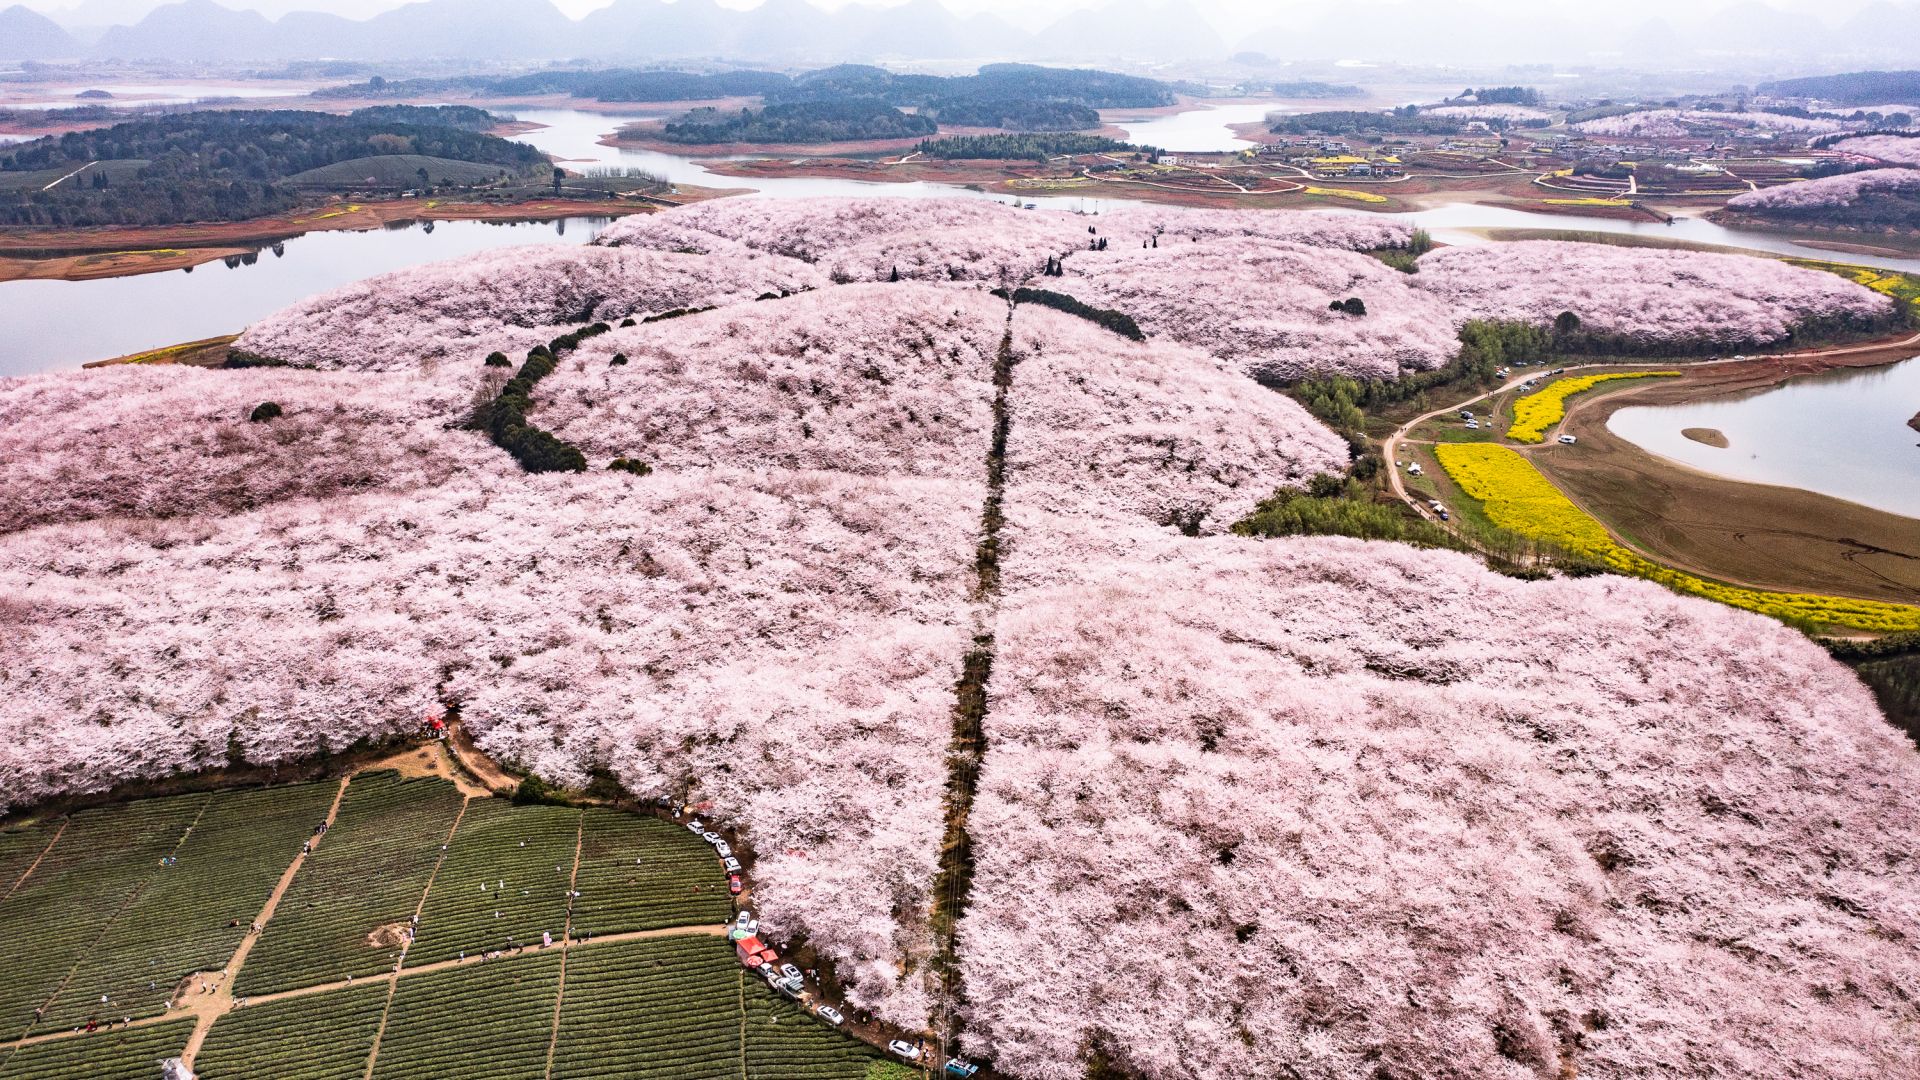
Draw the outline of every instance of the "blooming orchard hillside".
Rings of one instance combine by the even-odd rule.
[[[479,457],[494,457],[474,435],[447,430],[447,405],[440,390],[416,375],[369,381],[345,374],[268,369],[209,371],[195,368],[119,366],[82,376],[46,375],[0,383],[0,505],[0,533],[36,525],[108,517],[192,517],[236,512],[296,498],[326,497],[372,490],[403,491],[441,483]],[[271,401],[283,414],[269,422],[250,422],[253,411]]]
[[[1914,166],[1920,166],[1920,134],[1908,135],[1880,134],[1844,139],[1830,145],[1830,149],[1871,157],[1890,164]]]
[[[1886,324],[1895,314],[1892,300],[1837,276],[1776,261],[1745,256],[1546,241],[1527,241],[1445,249],[1422,256],[1412,284],[1449,305],[1459,316],[1550,324],[1560,312],[1573,312],[1587,330],[1639,348],[1746,347],[1782,342],[1804,321],[1867,329]]]
[[[971,1043],[1016,1077],[1078,1080],[1089,1052],[1121,1075],[1161,1078],[1313,1077],[1800,1076],[1834,1079],[1915,1074],[1916,955],[1920,765],[1849,673],[1776,624],[1616,578],[1517,584],[1456,556],[1346,540],[1134,539],[1132,556],[1114,557],[1113,527],[1027,557],[1048,564],[1003,603],[988,716],[989,750],[972,816],[977,877],[961,934]],[[1045,511],[1014,505],[1014,517],[1047,529]],[[1063,927],[1097,927],[1097,947]]]
[[[1731,199],[1727,205],[1732,208],[1750,210],[1784,210],[1828,208],[1850,205],[1871,194],[1880,193],[1920,196],[1920,169],[1877,169],[1842,174],[1750,192]]]
[[[454,260],[414,267],[356,282],[306,300],[250,327],[234,344],[240,350],[293,364],[361,371],[407,370],[424,363],[476,361],[497,349],[516,355],[580,324],[740,302],[769,293],[796,292],[826,284],[815,271],[797,261],[775,257],[712,259],[678,253],[566,245],[542,245],[491,250]]]
[[[1453,313],[1441,300],[1411,287],[1411,278],[1366,255],[1251,238],[1221,236],[1187,237],[1168,235],[1154,248],[1129,247],[1077,254],[1066,262],[1067,277],[1052,286],[1086,302],[1130,314],[1146,332],[1203,347],[1255,376],[1292,380],[1312,374],[1341,374],[1386,379],[1443,366],[1458,350]],[[1331,308],[1351,297],[1363,301],[1364,315]]]
[[[987,204],[728,201],[622,224],[607,247],[483,255],[353,286],[262,321],[240,340],[255,357],[323,370],[141,368],[0,382],[0,653],[0,808],[241,761],[270,765],[416,731],[421,715],[453,703],[486,752],[562,785],[610,777],[638,796],[685,798],[738,832],[764,931],[828,959],[849,1003],[913,1030],[961,1006],[971,1041],[1010,1077],[1080,1079],[1096,1059],[1139,1078],[1912,1075],[1920,771],[1857,683],[1813,644],[1762,620],[1616,578],[1518,583],[1455,555],[1339,540],[1265,542],[1221,535],[1266,495],[1347,468],[1345,442],[1246,372],[1394,374],[1444,363],[1456,326],[1472,316],[1550,321],[1569,308],[1599,331],[1675,348],[1875,317],[1885,306],[1852,283],[1754,260],[1556,244],[1433,253],[1405,276],[1357,252],[1407,242],[1400,226],[1337,216],[1137,210],[1085,218]],[[1149,333],[1135,342],[1068,313],[989,295],[1003,281],[1123,306]],[[956,951],[964,1002],[949,1001],[944,931],[963,851],[978,859]],[[967,779],[970,716],[986,700],[978,791]]]
[[[540,421],[600,463],[621,455],[669,468],[711,465],[833,469],[874,476],[903,474],[977,477],[988,443],[991,365],[1003,334],[1007,305],[983,292],[859,284],[771,303],[753,304],[606,334],[589,341],[539,386]]]

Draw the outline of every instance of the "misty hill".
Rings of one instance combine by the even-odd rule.
[[[1095,12],[1077,13],[1037,38],[990,14],[961,17],[936,0],[914,0],[889,8],[855,3],[828,13],[803,0],[770,0],[746,12],[722,7],[713,0],[619,0],[575,22],[545,0],[421,0],[360,21],[315,11],[293,12],[274,22],[254,12],[235,12],[208,0],[182,0],[155,9],[135,24],[111,28],[90,51],[95,58],[200,60],[341,58],[367,60],[443,57],[480,59],[740,57],[788,62],[846,59],[927,58],[1075,58],[1225,55],[1224,41],[1182,1],[1119,0]]]
[[[28,8],[17,4],[0,11],[0,60],[31,60],[58,59],[78,56],[83,50],[70,34],[56,22]]]
[[[1784,80],[1762,84],[1759,89],[1761,93],[1783,97],[1808,97],[1843,106],[1857,106],[1920,103],[1920,71],[1866,71],[1841,74]]]

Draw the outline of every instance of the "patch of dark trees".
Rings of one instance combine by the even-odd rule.
[[[666,141],[691,145],[733,143],[814,143],[924,137],[935,133],[938,124],[929,116],[904,112],[875,98],[840,101],[807,101],[767,105],[763,108],[726,111],[709,108],[695,109],[664,125],[660,137]]]
[[[345,116],[298,110],[210,111],[151,116],[22,143],[0,155],[0,224],[27,226],[156,225],[195,221],[232,221],[282,212],[299,205],[300,194],[285,183],[289,176],[342,161],[394,154],[412,154],[497,166],[522,174],[547,165],[545,156],[530,146],[469,129],[480,110],[452,106],[450,111],[383,106]],[[6,174],[80,168],[91,162],[137,162],[119,170],[92,169],[83,182],[67,182],[45,191],[39,184],[6,185]]]

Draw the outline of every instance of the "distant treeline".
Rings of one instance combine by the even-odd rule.
[[[942,160],[976,159],[1045,161],[1051,156],[1143,151],[1147,149],[1102,136],[1072,133],[951,136],[923,141],[916,149],[925,156]]]
[[[992,64],[967,77],[893,73],[874,66],[847,64],[791,76],[772,72],[744,71],[711,74],[631,69],[543,72],[513,76],[394,80],[376,77],[364,83],[321,91],[320,96],[360,98],[371,96],[408,97],[459,92],[505,96],[563,95],[605,101],[691,101],[750,96],[763,98],[768,105],[865,99],[925,109],[953,124],[1014,127],[1024,130],[1071,130],[1098,126],[1093,110],[1105,108],[1147,108],[1175,103],[1173,87],[1152,79],[1094,70],[1052,68],[1021,64]],[[985,125],[980,118],[997,118],[1007,122]]]
[[[345,161],[392,155],[412,155],[499,167],[518,174],[548,165],[546,157],[532,147],[450,124],[473,123],[475,110],[422,109],[404,114],[434,123],[401,123],[380,119],[381,108],[342,116],[306,111],[213,111],[145,117],[105,127],[34,140],[0,152],[0,223],[11,225],[70,226],[237,220],[285,211],[297,205],[300,195],[284,181],[292,175]],[[48,183],[78,169],[86,170],[46,191],[42,175]]]
[[[1544,101],[1539,91],[1532,87],[1517,86],[1485,87],[1476,90],[1469,88],[1463,93],[1462,98],[1469,99],[1476,104],[1488,105],[1495,104],[1506,104],[1537,107],[1543,105]]]
[[[1415,135],[1448,135],[1460,133],[1465,122],[1457,118],[1419,114],[1416,108],[1408,107],[1390,112],[1353,111],[1326,111],[1274,117],[1269,126],[1271,132],[1281,134],[1356,134],[1369,133]]]
[[[469,106],[454,105],[424,106],[396,104],[365,107],[352,112],[351,118],[370,124],[404,124],[408,125],[457,128],[468,131],[486,132],[502,121],[487,110]]]
[[[1008,98],[967,98],[939,98],[928,109],[942,125],[1001,128],[1029,132],[1074,132],[1101,126],[1099,113],[1093,108],[1073,102]]]
[[[661,137],[666,141],[685,144],[758,143],[813,143],[921,137],[935,133],[937,125],[929,116],[905,113],[886,103],[867,98],[845,101],[806,101],[769,105],[764,108],[723,111],[710,108],[696,109],[665,125]]]
[[[1271,91],[1277,96],[1289,98],[1316,99],[1330,99],[1362,96],[1365,92],[1360,86],[1307,80],[1274,83]]]
[[[1776,97],[1809,97],[1847,106],[1857,106],[1920,101],[1920,71],[1870,71],[1791,79],[1764,83],[1757,88],[1759,93]]]

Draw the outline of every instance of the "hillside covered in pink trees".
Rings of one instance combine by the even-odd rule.
[[[944,1008],[933,919],[963,658],[988,643],[987,744],[969,828],[977,863],[957,950],[969,1044],[1014,1078],[1079,1080],[1091,1059],[1151,1080],[1223,1077],[1898,1075],[1914,1072],[1920,765],[1847,669],[1779,625],[1618,577],[1517,582],[1458,555],[1340,539],[1260,541],[1223,534],[1265,496],[1347,468],[1345,440],[1252,378],[1250,343],[1313,369],[1393,376],[1409,340],[1439,347],[1467,317],[1550,319],[1567,308],[1609,331],[1674,345],[1877,309],[1850,283],[1753,259],[1548,243],[1436,252],[1405,276],[1356,251],[1406,244],[1398,226],[1329,215],[1129,211],[1093,219],[947,202],[756,204],[732,200],[623,224],[605,248],[458,259],[307,301],[248,330],[248,353],[322,370],[138,368],[0,382],[0,606],[0,808],[243,760],[265,765],[413,732],[423,713],[454,701],[486,752],[562,785],[608,775],[636,795],[688,797],[750,845],[761,926],[830,959],[851,1003],[912,1029]],[[569,348],[527,393],[525,421],[580,449],[586,471],[528,473],[468,419],[507,382],[487,352],[521,353],[589,320],[624,321]],[[1147,341],[986,291],[1020,281],[1133,308]],[[1218,317],[1177,295],[1182,274],[1218,293]],[[1327,312],[1322,290],[1363,297],[1368,315]],[[886,280],[896,259],[935,282]],[[1034,277],[1063,253],[1065,277]]]
[[[1126,557],[1105,537],[1038,556],[1052,565],[1003,601],[988,722],[990,745],[972,818],[977,859],[973,901],[959,933],[969,996],[969,1043],[1016,1077],[1078,1080],[1089,1053],[1118,1075],[1176,1078],[1450,1076],[1896,1076],[1920,1071],[1913,1027],[1920,870],[1908,847],[1920,828],[1920,763],[1849,672],[1813,654],[1801,637],[1758,617],[1687,601],[1648,584],[1611,578],[1519,584],[1457,556],[1347,540],[1137,539]]]
[[[1829,149],[1871,157],[1892,165],[1920,166],[1920,132],[1911,135],[1883,134],[1867,135],[1841,140],[1829,145]]]
[[[1727,201],[1728,212],[1787,223],[1909,231],[1920,229],[1920,168],[1884,168],[1841,174],[1749,192]]]
[[[1255,238],[1220,236],[1194,237],[1169,235],[1156,247],[1127,246],[1077,254],[1065,262],[1066,277],[1049,285],[1088,303],[1126,312],[1148,333],[1204,347],[1249,374],[1279,380],[1328,373],[1390,379],[1404,373],[1441,367],[1459,350],[1453,312],[1436,296],[1413,288],[1413,278],[1365,255]],[[1366,306],[1363,316],[1331,308],[1352,297]]]
[[[1642,347],[1741,347],[1767,345],[1784,340],[1804,321],[1869,329],[1894,317],[1892,299],[1831,274],[1767,259],[1711,253],[1548,241],[1524,241],[1439,250],[1422,257],[1412,285],[1447,303],[1458,316],[1549,324],[1561,311],[1572,311],[1587,329]]]

